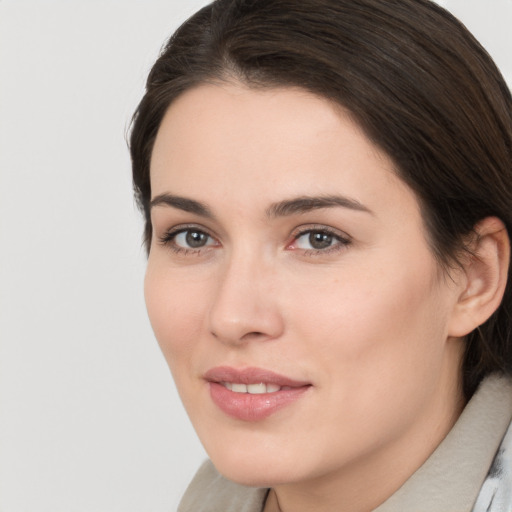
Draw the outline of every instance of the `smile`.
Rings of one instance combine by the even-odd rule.
[[[217,367],[207,371],[204,377],[209,385],[210,399],[224,413],[233,418],[247,422],[255,422],[263,420],[280,410],[291,405],[304,395],[313,386],[309,382],[295,380],[271,371],[255,368],[236,369],[229,367]]]

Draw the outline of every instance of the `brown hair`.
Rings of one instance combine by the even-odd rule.
[[[152,235],[149,208],[151,194],[149,173],[153,144],[162,119],[171,102],[184,91],[208,81],[239,81],[251,87],[298,86],[341,105],[350,112],[369,138],[394,160],[397,173],[415,192],[419,200],[433,253],[444,269],[456,262],[465,240],[479,220],[491,215],[501,218],[510,234],[512,225],[512,101],[508,87],[488,54],[458,20],[433,2],[425,0],[218,0],[199,11],[183,24],[170,39],[149,74],[146,92],[134,116],[130,143],[136,199],[145,216],[145,243],[148,250]],[[497,370],[512,373],[512,335],[511,331],[512,291],[508,282],[502,305],[487,322],[468,336],[463,378],[466,397],[473,393],[483,376]]]

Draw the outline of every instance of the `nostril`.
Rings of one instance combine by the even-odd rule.
[[[244,334],[240,337],[238,338],[238,342],[244,342],[257,339],[260,338],[269,337],[264,332],[256,331],[252,331]],[[211,331],[212,336],[217,339],[221,339],[225,338],[221,335],[218,335],[215,331]]]
[[[245,334],[242,338],[249,338],[265,336],[263,332],[259,332],[253,331],[255,332],[250,332]]]

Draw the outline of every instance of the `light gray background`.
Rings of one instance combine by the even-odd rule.
[[[204,455],[180,403],[146,317],[142,293],[145,259],[140,240],[142,224],[132,199],[129,160],[124,137],[132,113],[142,93],[144,79],[165,38],[189,15],[206,2],[198,0],[0,0],[0,503],[0,512],[174,512],[180,496]],[[495,57],[510,84],[512,80],[512,0],[446,0],[440,3],[460,17]]]

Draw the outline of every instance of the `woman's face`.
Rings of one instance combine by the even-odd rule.
[[[277,485],[363,471],[406,472],[421,464],[456,418],[461,341],[450,338],[452,311],[460,291],[456,279],[447,278],[439,269],[429,249],[416,196],[395,174],[391,160],[371,143],[341,109],[300,89],[253,90],[240,85],[203,85],[183,94],[171,105],[158,132],[151,163],[153,237],[144,288],[151,323],[194,427],[217,468],[231,479],[251,485]]]

